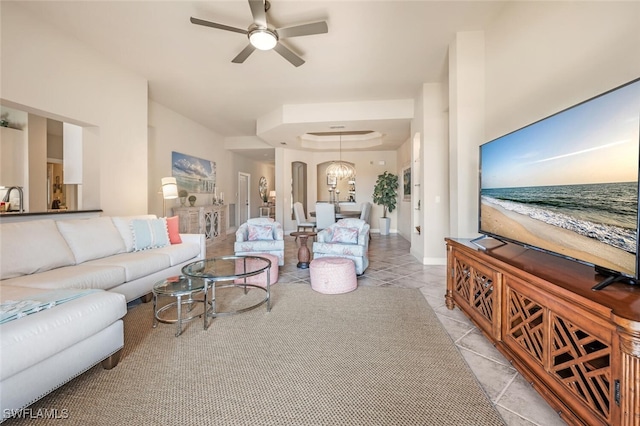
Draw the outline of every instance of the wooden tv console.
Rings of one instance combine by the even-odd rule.
[[[449,310],[458,306],[479,328],[562,417],[568,424],[603,425],[640,425],[640,287],[616,283],[597,292],[590,289],[604,278],[595,275],[592,267],[513,244],[502,245],[491,238],[481,241],[488,249],[482,250],[468,240],[446,238],[448,265],[446,303]]]

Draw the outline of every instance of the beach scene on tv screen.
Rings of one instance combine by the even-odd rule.
[[[629,275],[635,275],[638,182],[640,110],[640,80],[490,142],[481,146],[481,182],[480,231],[542,249]]]

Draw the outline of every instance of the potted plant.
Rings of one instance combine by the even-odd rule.
[[[374,203],[383,206],[383,215],[380,219],[380,235],[389,235],[390,218],[387,218],[387,210],[390,214],[396,207],[397,199],[398,176],[386,171],[384,173],[378,176],[374,189],[373,198]]]
[[[188,200],[190,204],[190,206],[194,207],[196,200],[196,196],[194,195],[190,195],[188,198]]]

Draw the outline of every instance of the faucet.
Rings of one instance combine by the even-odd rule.
[[[7,191],[2,201],[7,202],[11,201],[10,200],[10,196],[11,192],[15,189],[18,190],[19,194],[19,212],[22,213],[24,212],[23,203],[23,198],[24,196],[22,187],[18,186],[11,186]],[[9,211],[15,211],[11,209],[10,209]]]

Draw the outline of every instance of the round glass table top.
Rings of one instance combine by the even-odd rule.
[[[194,262],[182,268],[182,273],[187,276],[195,278],[204,278],[213,281],[225,281],[248,277],[259,274],[271,267],[271,260],[258,256],[248,255],[246,256],[224,256],[212,258]]]
[[[158,282],[153,287],[153,293],[171,296],[185,295],[204,290],[204,281],[201,279],[194,279],[184,276],[174,276]]]

